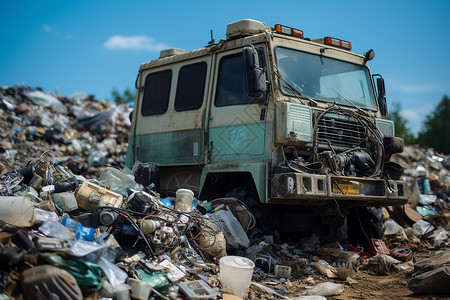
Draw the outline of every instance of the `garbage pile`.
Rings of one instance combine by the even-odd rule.
[[[126,105],[117,106],[110,102],[96,100],[93,96],[89,96],[84,93],[78,93],[67,97],[60,95],[45,93],[42,90],[24,86],[8,87],[0,85],[0,174],[11,170],[15,163],[22,167],[32,158],[38,156],[47,150],[52,150],[59,164],[69,166],[72,171],[89,178],[98,176],[101,171],[99,168],[108,165],[122,168],[125,161],[130,122],[129,116],[130,108]]]
[[[410,290],[418,294],[449,293],[450,263],[449,238],[450,158],[419,147],[405,147],[405,151],[393,159],[406,170],[402,177],[411,185],[411,197],[406,206],[383,208],[386,228],[384,239],[367,236],[369,247],[335,242],[323,246],[316,235],[297,240],[280,240],[279,235],[266,235],[256,227],[256,221],[250,209],[236,197],[199,201],[191,190],[179,187],[175,197],[161,197],[153,181],[158,171],[157,164],[137,162],[131,170],[123,167],[127,128],[127,109],[87,98],[52,95],[28,88],[1,88],[0,168],[0,299],[320,299],[331,296],[350,297],[353,285],[361,289],[366,283],[359,274],[382,276],[394,274],[407,276]]]
[[[433,257],[415,261],[413,279],[408,286],[415,293],[421,294],[432,293],[450,293],[448,283],[450,279],[450,252],[448,248],[449,244],[450,216],[450,156],[445,156],[430,149],[424,149],[417,146],[407,146],[401,154],[397,154],[394,159],[400,165],[405,168],[403,179],[409,183],[411,194],[408,203],[402,207],[391,207],[385,208],[385,214],[387,218],[385,235],[386,239],[392,239],[402,243],[408,243],[414,247],[423,243],[427,245],[429,250],[433,250]]]

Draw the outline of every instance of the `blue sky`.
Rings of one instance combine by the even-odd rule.
[[[11,86],[22,84],[41,87],[45,90],[66,95],[82,91],[95,95],[99,99],[111,99],[111,90],[121,91],[133,87],[140,64],[158,58],[160,49],[173,47],[191,50],[205,46],[210,39],[210,30],[214,31],[216,41],[225,38],[226,24],[245,18],[257,19],[272,27],[277,23],[302,29],[306,37],[315,38],[331,36],[351,41],[355,52],[364,53],[373,47],[376,57],[371,63],[371,73],[381,73],[386,81],[388,108],[393,101],[401,103],[403,116],[409,120],[408,125],[414,132],[418,131],[425,115],[432,110],[445,94],[450,96],[450,1],[384,1],[268,1],[264,0],[254,1],[113,1],[42,1],[0,0],[0,32],[1,36],[0,55],[0,84]]]

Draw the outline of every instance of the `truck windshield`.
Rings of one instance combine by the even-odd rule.
[[[359,107],[374,110],[378,109],[376,103],[369,72],[367,68],[363,66],[326,57],[282,47],[276,47],[276,54],[277,62],[280,75],[285,80],[281,80],[281,89],[284,94],[289,95],[294,95],[293,88],[307,97],[320,101],[324,101],[337,102],[346,105],[350,105],[343,97],[350,101],[355,105]]]

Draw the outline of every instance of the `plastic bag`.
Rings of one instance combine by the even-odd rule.
[[[441,228],[438,232],[436,236],[433,239],[433,246],[435,246],[435,247],[440,245],[447,240],[449,236],[447,231],[445,229]]]
[[[54,212],[49,211],[40,209],[39,208],[35,208],[35,221],[39,221],[43,222],[48,221],[58,222],[58,215]]]
[[[50,220],[46,220],[39,228],[39,230],[47,236],[49,236],[59,238],[66,240],[75,240],[76,236],[76,235],[75,231],[68,228],[61,224]]]
[[[419,203],[423,205],[428,205],[432,204],[436,201],[437,197],[436,195],[430,195],[420,194],[420,198]]]
[[[379,253],[374,256],[370,258],[369,259],[369,264],[373,266],[374,266],[376,271],[381,274],[388,274],[391,270],[394,264],[399,264],[402,262],[400,261],[395,259],[385,254],[379,254]]]
[[[67,213],[63,215],[65,216],[61,222],[61,224],[76,231],[76,239],[82,239],[86,241],[92,242],[94,238],[94,236],[96,232],[94,228],[83,226],[79,223],[71,218],[67,217]]]
[[[396,234],[403,229],[397,222],[392,219],[388,219],[387,221],[386,219],[385,226],[386,224],[385,233],[383,234],[388,235],[392,235]]]
[[[330,282],[325,282],[317,285],[308,290],[307,294],[310,295],[328,296],[341,294],[344,290],[344,286],[342,284],[338,284]]]
[[[24,92],[24,95],[32,101],[37,105],[54,109],[56,112],[60,113],[67,114],[67,109],[61,101],[55,97],[51,95],[43,93],[43,92],[36,90],[37,91]]]
[[[73,241],[68,241],[68,242],[71,247],[71,248],[64,252],[77,257],[82,257],[87,255],[100,249],[105,248],[103,245],[86,241],[82,240],[77,240]]]
[[[419,221],[413,224],[412,227],[413,229],[423,235],[434,230],[435,228],[428,222],[423,220],[419,220]]]
[[[235,217],[232,212],[228,210],[221,210],[217,211],[212,215],[214,219],[218,220],[227,241],[230,245],[236,248],[241,247],[239,246],[248,247],[250,242],[244,230],[237,219]]]
[[[170,283],[166,274],[157,273],[150,275],[144,271],[140,269],[137,271],[139,272],[139,276],[141,280],[147,283],[153,288],[159,292],[164,295],[167,295],[169,289]]]
[[[98,262],[98,264],[106,275],[108,279],[112,286],[117,286],[120,284],[125,283],[126,278],[128,277],[127,273],[122,270],[112,263],[110,262],[106,259],[102,257]]]

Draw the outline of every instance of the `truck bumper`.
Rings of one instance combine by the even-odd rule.
[[[406,203],[408,199],[408,191],[406,183],[402,181],[394,180],[326,175],[307,174],[290,172],[272,175],[271,196],[268,202],[276,204],[322,205],[325,205],[334,200],[339,201],[340,205],[351,206],[386,206],[401,205]]]

